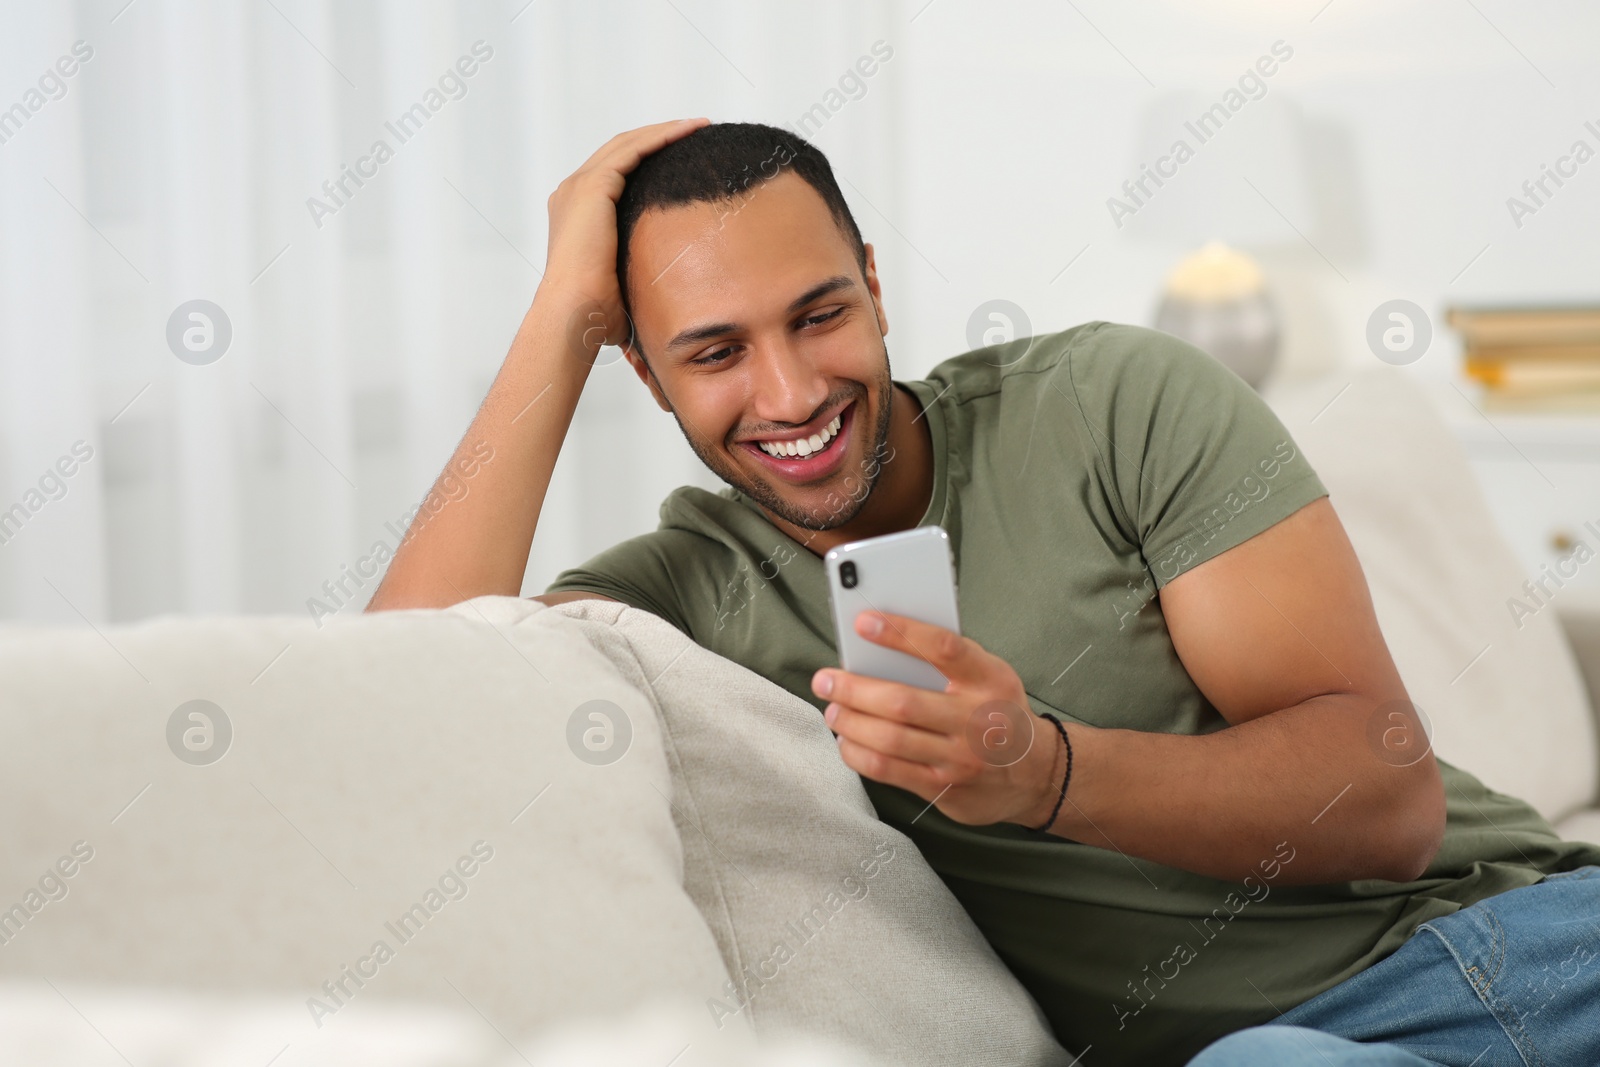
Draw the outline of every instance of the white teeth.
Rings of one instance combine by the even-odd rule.
[[[842,425],[842,415],[835,417],[821,432],[808,438],[782,442],[766,441],[758,442],[760,449],[776,457],[806,457],[812,453],[822,451],[837,433]]]

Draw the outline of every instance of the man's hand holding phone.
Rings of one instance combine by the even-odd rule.
[[[1065,756],[1058,733],[1048,722],[1032,714],[1022,682],[1012,666],[971,639],[942,627],[887,612],[863,611],[856,615],[853,628],[865,639],[926,661],[948,680],[942,692],[833,668],[818,669],[812,680],[813,693],[830,700],[825,715],[847,766],[866,777],[907,790],[929,802],[954,821],[975,826],[1009,821],[1036,828],[1049,818],[1058,797]]]

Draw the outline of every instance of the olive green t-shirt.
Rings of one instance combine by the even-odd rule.
[[[1096,322],[950,358],[920,381],[904,382],[925,413],[932,444],[934,492],[919,525],[939,524],[948,532],[957,565],[961,630],[1017,670],[1035,710],[1094,726],[1197,735],[1228,726],[1184,671],[1155,595],[1171,579],[1279,522],[1327,492],[1276,416],[1242,380],[1196,348],[1153,330]],[[1228,882],[1006,824],[975,827],[956,824],[909,792],[863,779],[878,816],[910,837],[1044,1011],[1063,1044],[1101,1064],[1181,1064],[1217,1036],[1268,1020],[1391,954],[1421,923],[1554,872],[1600,861],[1600,847],[1562,841],[1532,808],[1441,762],[1449,807],[1444,843],[1422,879],[1409,883],[1368,880],[1304,888],[1273,881],[1295,858],[1292,838],[1263,860],[1255,883]],[[558,576],[548,591],[595,591],[659,615],[703,646],[743,665],[821,708],[809,685],[816,668],[838,665],[822,559],[767,521],[751,500],[730,487],[717,493],[684,486],[663,501],[659,530],[618,544]]]

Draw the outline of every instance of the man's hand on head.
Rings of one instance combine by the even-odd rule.
[[[419,510],[367,606],[367,611],[446,606],[486,594],[517,596],[554,468],[596,355],[605,344],[628,344],[632,337],[616,272],[618,237],[616,206],[628,176],[646,156],[704,126],[708,120],[697,118],[650,125],[615,135],[560,185],[549,198],[549,241],[546,268],[533,301],[488,394],[431,495],[442,493],[453,470],[476,466],[481,453],[498,457],[493,467],[476,476],[472,494],[451,499],[449,508]]]
[[[618,236],[616,209],[628,176],[646,156],[706,125],[710,119],[699,117],[652,124],[617,134],[596,150],[580,168],[563,180],[548,199],[549,231],[546,270],[539,289],[554,291],[556,301],[580,301],[587,310],[578,337],[591,347],[625,343],[632,337],[616,272]]]
[[[1057,799],[1065,762],[1056,729],[1031,712],[1022,681],[1010,664],[970,639],[942,627],[890,613],[862,611],[855,620],[856,631],[873,642],[929,662],[949,681],[942,693],[834,668],[819,669],[813,679],[813,692],[832,701],[824,712],[846,765],[867,778],[907,790],[929,802],[954,821],[975,826],[1008,821],[1035,827],[1048,819]]]

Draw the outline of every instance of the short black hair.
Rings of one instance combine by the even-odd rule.
[[[844,236],[851,243],[864,277],[866,270],[866,254],[863,239],[824,154],[811,143],[788,130],[756,123],[713,123],[700,128],[644,158],[626,178],[624,190],[617,203],[617,274],[624,310],[631,315],[627,278],[631,234],[642,213],[652,208],[731,200],[790,169],[820,194]]]

